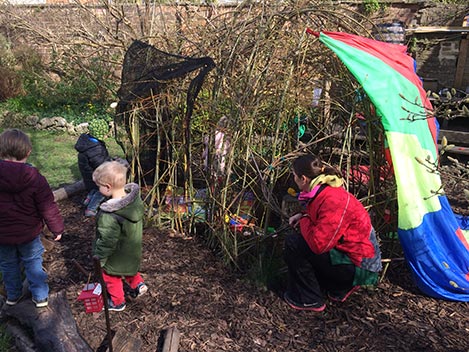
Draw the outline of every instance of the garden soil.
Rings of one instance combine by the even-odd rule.
[[[445,351],[460,352],[469,351],[469,303],[444,301],[422,295],[412,282],[408,268],[403,260],[393,261],[387,268],[385,276],[376,289],[358,291],[342,304],[328,302],[326,310],[320,313],[294,311],[281,300],[282,284],[270,289],[263,289],[256,286],[243,275],[226,268],[215,254],[208,249],[201,238],[189,238],[155,228],[146,228],[144,232],[144,251],[141,271],[150,289],[148,293],[136,299],[128,298],[126,309],[122,312],[109,312],[112,330],[122,329],[142,341],[142,352],[161,350],[165,329],[176,327],[180,332],[179,351],[241,351],[245,352],[266,351]],[[71,260],[76,259],[87,271],[92,271],[91,246],[94,235],[94,219],[84,217],[81,203],[84,193],[58,203],[67,225],[64,239],[45,254],[45,266],[49,274],[52,293],[64,289],[80,333],[95,351],[106,338],[106,323],[104,312],[86,314],[82,302],[76,300],[87,280],[86,276],[77,269]],[[468,207],[461,188],[456,187],[450,197],[459,198],[460,210],[466,213]]]

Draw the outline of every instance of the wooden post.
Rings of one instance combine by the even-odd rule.
[[[177,352],[180,338],[180,333],[176,327],[171,327],[166,330],[163,348],[161,352]]]
[[[469,77],[469,68],[467,64],[466,64],[469,53],[469,39],[462,39],[460,43],[460,47],[455,76],[454,87],[460,89],[464,90],[466,87],[463,86],[464,82],[469,87],[469,78],[465,82],[464,79],[465,77]]]
[[[104,304],[104,311],[106,320],[107,338],[107,347],[106,352],[137,352],[141,350],[142,341],[139,339],[130,335],[123,329],[118,329],[113,335],[113,331],[111,329],[109,313],[108,296],[106,286],[104,280],[102,276],[102,271],[99,258],[94,255],[93,260],[95,268],[95,273],[102,287],[102,292]],[[83,268],[79,271],[87,272]],[[78,262],[74,262],[74,264],[79,266]]]
[[[326,80],[325,83],[323,92],[324,96],[324,115],[323,113],[324,118],[322,122],[324,126],[328,125],[331,117],[331,106],[330,91],[332,86],[332,82],[330,80]]]
[[[142,341],[135,337],[128,334],[125,330],[121,329],[117,329],[112,341],[113,347],[114,352],[137,352],[141,350]]]
[[[106,323],[107,332],[108,346],[108,351],[113,352],[112,339],[112,332],[110,324],[108,298],[107,291],[104,280],[102,275],[102,271],[101,267],[100,260],[97,256],[93,256],[94,267],[95,269],[95,273],[100,283],[102,288],[102,292],[104,307]]]

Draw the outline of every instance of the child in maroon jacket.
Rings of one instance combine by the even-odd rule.
[[[17,129],[6,129],[0,136],[0,266],[7,295],[6,305],[14,306],[22,297],[22,288],[21,263],[24,268],[24,272],[28,281],[33,301],[38,308],[47,306],[49,289],[47,282],[47,275],[42,266],[44,248],[40,239],[45,224],[54,235],[56,241],[60,240],[64,229],[64,224],[50,187],[47,181],[36,168],[26,163],[32,149],[32,145],[28,135]]]
[[[295,182],[300,190],[299,200],[305,204],[305,210],[290,217],[289,224],[298,230],[286,236],[284,255],[288,268],[288,288],[284,295],[285,300],[293,309],[321,312],[326,307],[323,292],[333,301],[343,302],[362,285],[371,285],[376,284],[381,265],[381,256],[375,233],[368,213],[359,200],[343,188],[343,179],[336,169],[323,163],[319,158],[312,155],[304,155],[294,161],[292,167]]]

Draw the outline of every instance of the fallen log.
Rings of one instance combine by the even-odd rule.
[[[56,202],[61,200],[66,199],[75,194],[83,191],[86,189],[83,180],[81,180],[69,185],[66,185],[58,189],[53,191],[54,197],[54,199]]]
[[[36,308],[34,304],[31,300],[26,298],[22,300],[14,306],[8,306],[4,304],[2,311],[3,320],[6,324],[8,331],[13,335],[13,339],[17,342],[16,348],[21,352],[39,351],[50,352],[92,352],[92,349],[79,333],[65,295],[65,291],[61,291],[57,293],[49,295],[49,304],[47,308]]]

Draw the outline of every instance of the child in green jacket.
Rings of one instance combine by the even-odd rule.
[[[97,215],[97,234],[92,253],[99,258],[103,269],[103,277],[110,297],[109,302],[109,309],[115,311],[123,311],[126,305],[122,277],[126,281],[137,296],[144,294],[148,289],[139,272],[142,252],[142,239],[144,207],[140,195],[139,185],[132,183],[126,184],[127,167],[116,161],[110,161],[102,164],[93,172],[93,180],[99,187],[100,192],[110,199],[100,205],[100,209]]]

